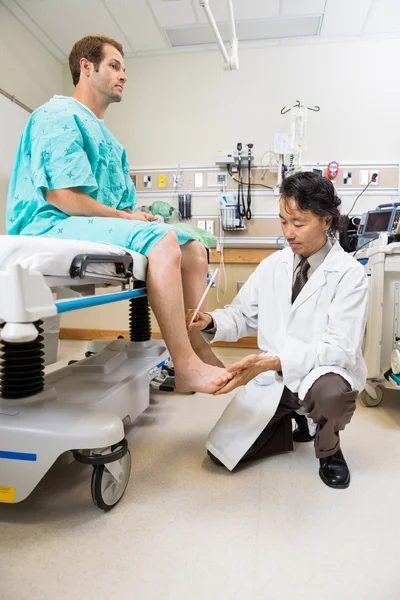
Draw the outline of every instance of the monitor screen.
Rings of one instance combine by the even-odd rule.
[[[365,227],[365,233],[380,232],[388,231],[391,218],[392,214],[392,210],[386,211],[369,212],[367,220]]]

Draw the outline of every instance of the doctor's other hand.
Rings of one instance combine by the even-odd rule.
[[[191,330],[196,330],[200,331],[204,329],[209,325],[210,325],[213,320],[211,316],[206,313],[198,312],[192,324],[191,322],[196,309],[188,309],[186,312],[186,324],[188,332],[193,331]]]
[[[136,220],[150,222],[154,222],[159,220],[157,216],[148,213],[142,212],[131,212],[119,211],[123,214],[121,214],[121,218],[129,220]]]
[[[216,385],[221,388],[213,394],[215,395],[219,395],[227,393],[238,387],[244,386],[260,374],[272,370],[281,370],[281,365],[278,357],[274,357],[262,355],[257,355],[253,354],[246,357],[243,360],[225,367],[229,374],[234,374],[234,377],[230,380],[223,376],[212,382]]]

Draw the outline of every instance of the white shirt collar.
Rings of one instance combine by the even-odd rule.
[[[325,245],[319,250],[315,253],[309,257],[307,259],[310,265],[310,270],[313,272],[322,264],[329,253],[332,247],[331,241],[327,238]],[[294,270],[296,270],[299,264],[303,257],[300,255],[295,255],[294,260]]]

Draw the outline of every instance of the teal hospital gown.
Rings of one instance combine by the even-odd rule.
[[[31,115],[20,141],[7,197],[7,233],[14,235],[48,235],[59,238],[106,242],[125,247],[145,255],[171,230],[175,231],[180,245],[195,239],[192,235],[166,224],[105,217],[69,216],[46,201],[46,190],[78,188],[96,201],[119,210],[128,209],[134,210],[136,202],[136,191],[129,174],[129,165],[125,151],[101,120],[97,118],[91,110],[73,98],[55,95],[51,100],[39,108]]]

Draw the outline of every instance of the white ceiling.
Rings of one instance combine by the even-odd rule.
[[[103,33],[122,42],[126,57],[139,56],[148,54],[210,49],[213,39],[203,11],[197,0],[0,0],[0,2],[61,62],[66,62],[73,43],[80,38],[90,33]],[[268,44],[302,43],[346,39],[359,39],[400,35],[400,0],[233,0],[240,47]],[[227,0],[210,0],[210,6],[224,38],[228,40],[227,13]]]

